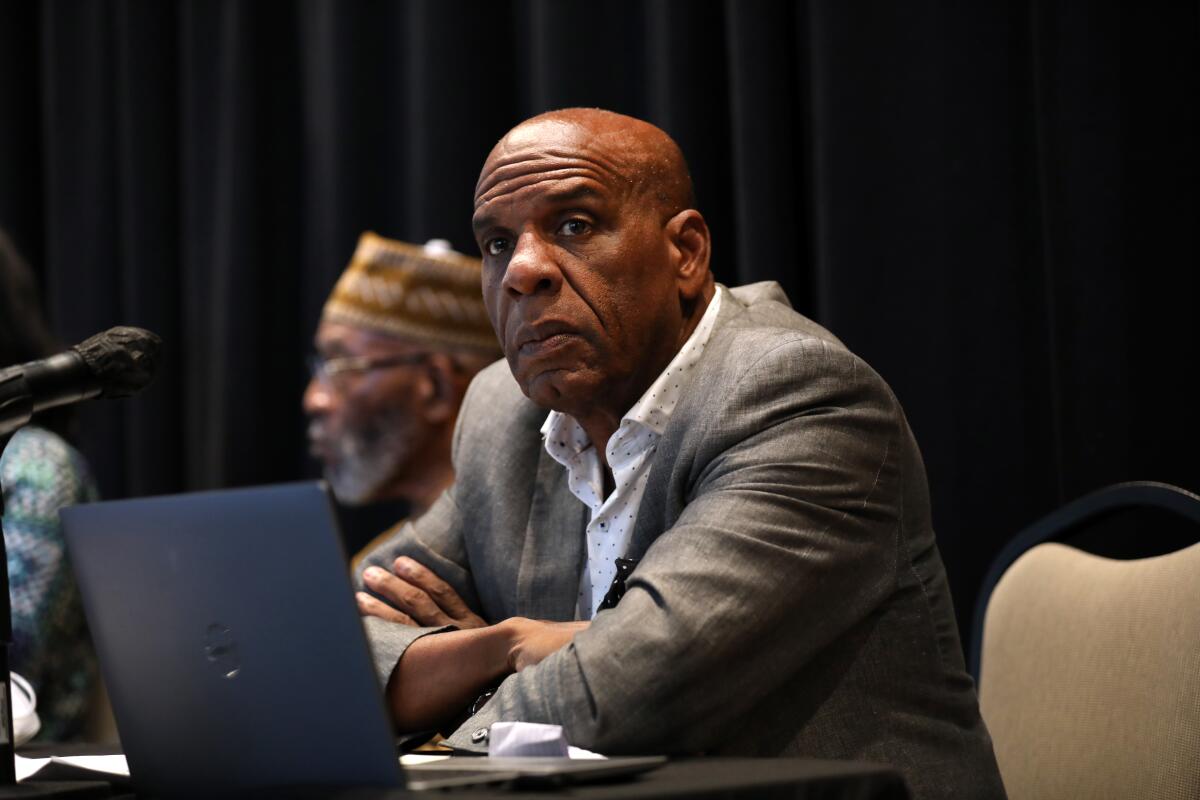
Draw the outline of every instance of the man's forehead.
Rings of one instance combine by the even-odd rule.
[[[619,192],[629,181],[628,170],[620,151],[608,137],[591,136],[580,126],[553,120],[542,120],[519,126],[498,143],[485,163],[476,188],[475,208],[489,201],[539,182],[578,179],[596,184],[593,188],[607,187]]]
[[[329,320],[324,320],[319,323],[314,340],[316,347],[322,351],[335,351],[339,354],[348,355],[356,355],[375,350],[402,351],[421,349],[416,343],[405,338],[391,333]]]
[[[473,226],[478,228],[486,224],[499,208],[511,200],[531,200],[540,207],[554,206],[591,199],[602,200],[619,198],[624,181],[610,171],[595,164],[584,161],[547,160],[538,162],[523,162],[496,174],[496,180],[490,182],[476,199]]]

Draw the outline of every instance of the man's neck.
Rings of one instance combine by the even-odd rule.
[[[608,441],[619,427],[621,418],[617,416],[614,421],[610,415],[599,419],[594,417],[587,420],[576,418],[580,425],[584,430],[596,451],[598,457],[605,470],[606,480],[611,479],[606,450]]]
[[[448,463],[443,465],[439,465],[439,469],[431,472],[427,479],[411,482],[401,487],[403,491],[397,496],[407,501],[411,507],[410,516],[414,519],[424,514],[444,491],[452,485],[454,480],[454,474],[452,465]]]
[[[580,412],[564,411],[574,418],[587,434],[608,477],[611,478],[606,451],[608,441],[620,426],[623,417],[645,393],[685,344],[698,326],[715,293],[715,286],[710,285],[707,291],[697,299],[687,315],[673,348],[656,359],[656,367],[639,376],[630,389],[623,392],[612,392],[610,396],[614,398],[615,402],[593,406]]]
[[[401,471],[387,486],[386,491],[380,493],[379,500],[390,499],[404,500],[410,505],[410,517],[415,518],[424,514],[444,491],[454,483],[454,472],[451,454],[452,424],[434,434],[425,445],[414,452]]]

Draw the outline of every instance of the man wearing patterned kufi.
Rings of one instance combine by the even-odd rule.
[[[361,237],[353,257],[325,305],[315,337],[316,356],[302,405],[310,420],[308,435],[312,454],[322,462],[324,474],[342,506],[384,508],[384,517],[358,514],[365,532],[346,531],[351,550],[395,520],[395,501],[401,501],[414,518],[425,511],[454,478],[450,452],[454,424],[465,389],[476,372],[501,355],[483,305],[480,287],[480,260],[455,252],[438,239],[422,247],[388,239],[367,231]],[[343,523],[355,527],[355,513],[343,515]]]

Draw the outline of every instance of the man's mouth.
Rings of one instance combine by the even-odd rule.
[[[555,334],[546,338],[528,341],[519,348],[520,355],[527,357],[536,357],[546,355],[568,344],[578,337],[574,334]]]
[[[570,343],[579,337],[578,332],[572,327],[565,323],[556,321],[550,321],[518,329],[516,337],[518,355],[525,357],[536,357],[548,354]]]
[[[324,462],[329,460],[332,454],[332,448],[329,440],[323,430],[314,426],[310,426],[307,432],[307,436],[309,445],[308,450],[310,456],[316,459]]]

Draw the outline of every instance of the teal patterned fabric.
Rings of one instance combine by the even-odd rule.
[[[10,653],[10,668],[25,677],[35,687],[42,726],[38,741],[63,741],[79,733],[95,681],[96,664],[58,517],[59,507],[97,499],[97,492],[82,456],[55,433],[29,425],[15,433],[0,459],[0,479],[4,492],[3,532],[7,556],[14,638]]]

